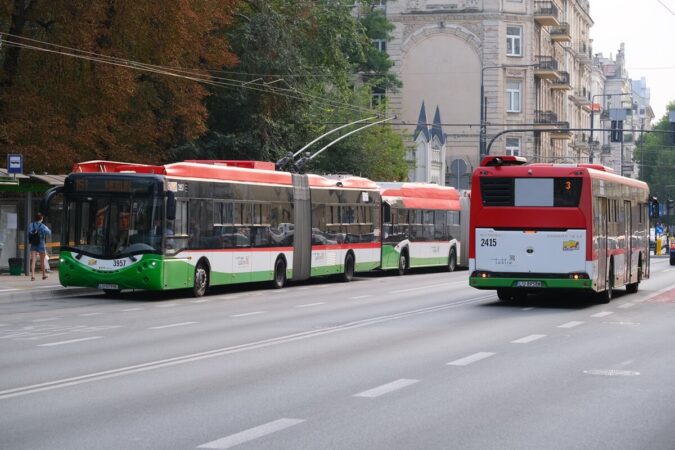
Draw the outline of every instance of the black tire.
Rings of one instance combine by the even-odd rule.
[[[284,287],[287,281],[286,276],[286,263],[283,258],[277,258],[274,268],[274,277],[272,282],[275,289],[280,289]]]
[[[408,261],[408,255],[406,251],[405,250],[400,253],[399,260],[399,262],[397,272],[399,276],[404,275],[406,272]]]
[[[193,286],[193,297],[201,297],[205,295],[208,289],[209,285],[209,272],[208,267],[206,263],[201,260],[197,265],[195,269],[194,279]]]
[[[343,281],[348,282],[352,281],[355,271],[355,264],[354,257],[352,253],[348,253],[345,258],[344,266]]]
[[[508,289],[497,289],[497,295],[500,301],[507,302],[511,300],[512,298],[512,294],[510,290]]]
[[[597,293],[597,297],[598,303],[602,304],[606,304],[610,302],[613,296],[614,272],[613,267],[613,263],[610,263],[610,267],[609,274],[606,284],[606,290],[601,292]]]
[[[457,258],[456,251],[455,247],[452,247],[449,254],[447,268],[447,272],[451,272],[455,271],[457,264]]]
[[[642,265],[640,260],[638,267],[638,278],[637,282],[628,284],[626,286],[626,292],[630,294],[637,293],[639,289],[639,283],[641,282],[642,278]]]
[[[106,297],[108,297],[112,298],[116,297],[121,294],[121,289],[104,289],[103,291]]]

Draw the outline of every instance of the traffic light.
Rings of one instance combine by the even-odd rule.
[[[649,201],[649,208],[650,218],[654,220],[658,219],[659,217],[659,202],[656,196],[650,196]]]

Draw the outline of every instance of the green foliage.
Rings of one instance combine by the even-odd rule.
[[[661,198],[675,197],[675,144],[673,144],[673,136],[669,133],[648,133],[643,142],[633,151],[640,168],[640,178],[649,184],[651,193]],[[662,132],[671,131],[668,114],[665,114],[653,129]],[[666,109],[669,111],[675,111],[675,102],[671,102]]]

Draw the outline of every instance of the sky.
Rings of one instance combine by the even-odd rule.
[[[645,77],[651,92],[651,105],[655,115],[654,123],[658,122],[666,113],[666,107],[669,102],[675,101],[675,0],[590,0],[590,13],[594,23],[590,33],[593,40],[593,54],[601,53],[607,58],[611,54],[614,59],[621,43],[625,43],[625,53],[628,76],[635,81]]]

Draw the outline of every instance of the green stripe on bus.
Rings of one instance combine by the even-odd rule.
[[[529,278],[491,278],[469,277],[469,285],[478,289],[514,288],[517,281],[536,281],[541,282],[541,289],[590,289],[592,286],[592,281],[588,279],[573,280],[571,279],[551,279]]]

